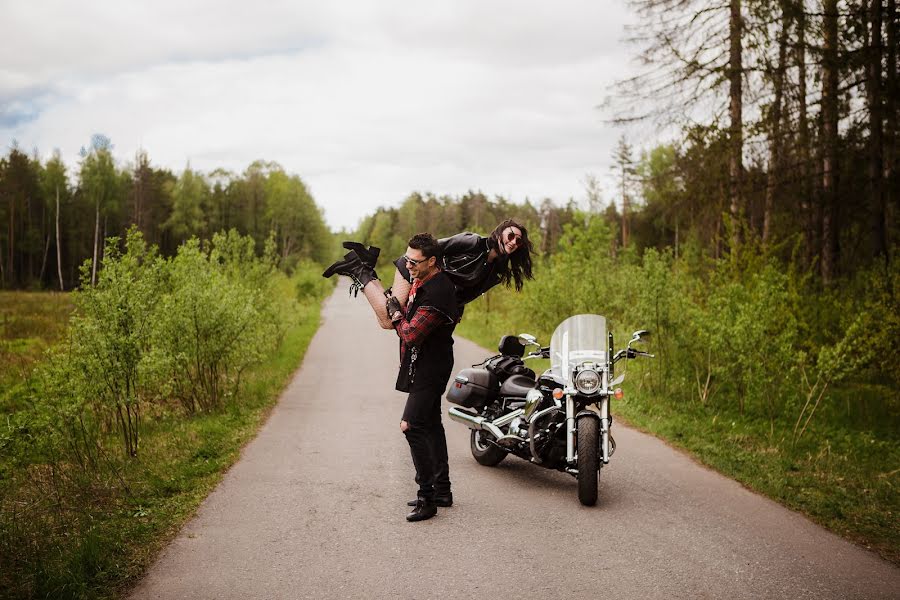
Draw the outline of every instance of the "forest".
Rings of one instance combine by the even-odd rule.
[[[103,259],[104,240],[109,237],[121,238],[132,225],[165,256],[172,256],[180,244],[193,237],[208,239],[216,232],[234,230],[254,238],[259,255],[270,234],[277,245],[281,267],[288,271],[302,258],[324,262],[332,250],[331,237],[320,209],[300,177],[288,173],[276,162],[256,161],[238,175],[220,168],[204,174],[188,166],[179,174],[152,165],[148,152],[140,151],[131,163],[120,164],[114,153],[114,145],[108,137],[96,133],[81,153],[80,163],[74,167],[65,164],[57,152],[43,162],[36,151],[30,156],[14,144],[0,163],[0,218],[4,224],[0,233],[0,288],[72,290],[79,282],[79,269],[84,260],[92,261],[92,282]]]

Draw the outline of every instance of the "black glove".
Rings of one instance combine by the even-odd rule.
[[[397,312],[402,312],[401,306],[399,301],[395,297],[391,296],[387,299],[386,306],[387,314],[390,319],[393,320],[393,315]]]

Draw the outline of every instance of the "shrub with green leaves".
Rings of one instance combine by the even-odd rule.
[[[101,420],[112,417],[119,427],[126,455],[135,456],[138,450],[141,401],[156,396],[159,374],[145,359],[150,347],[154,322],[153,315],[160,298],[164,262],[158,257],[154,248],[148,248],[140,233],[133,228],[127,235],[124,252],[119,252],[117,240],[112,239],[106,244],[104,267],[98,274],[97,284],[90,287],[89,263],[82,267],[83,288],[72,295],[77,310],[71,322],[65,360],[69,363],[56,377],[66,377],[87,403],[94,407]]]
[[[781,385],[793,372],[798,359],[794,351],[797,341],[797,327],[789,295],[786,275],[772,265],[768,265],[759,272],[750,274],[742,281],[729,280],[723,277],[714,278],[705,302],[699,302],[693,307],[691,325],[696,346],[707,350],[709,358],[706,364],[707,372],[722,390],[721,394],[736,401],[741,412],[748,402],[765,409],[770,418],[779,411],[778,400],[781,396]]]
[[[154,314],[155,326],[153,332],[154,357],[168,372],[167,389],[188,412],[216,410],[237,392],[242,374],[248,366],[256,363],[277,344],[283,328],[270,300],[267,277],[273,270],[249,255],[236,238],[228,236],[215,238],[211,249],[204,249],[196,239],[185,242],[168,265],[167,292],[160,300]]]
[[[770,419],[795,419],[813,393],[807,416],[823,386],[852,376],[886,378],[894,387],[900,383],[900,362],[891,346],[900,335],[900,306],[896,292],[900,287],[898,262],[857,274],[847,290],[817,291],[807,274],[773,256],[773,251],[749,240],[735,256],[716,260],[703,254],[700,244],[687,239],[677,259],[673,249],[646,249],[641,257],[613,246],[615,236],[609,224],[598,216],[579,215],[575,223],[567,225],[556,252],[536,264],[534,281],[528,282],[522,292],[492,291],[489,298],[468,305],[464,321],[478,322],[481,329],[491,328],[491,322],[505,325],[492,336],[526,330],[548,339],[555,326],[570,315],[587,312],[606,315],[620,345],[635,328],[651,329],[654,360],[627,365],[641,373],[632,383],[651,389],[653,397],[727,408]]]
[[[336,278],[331,278],[327,279],[322,277],[322,267],[313,261],[304,260],[299,262],[295,267],[294,272],[294,278],[296,282],[296,295],[299,302],[317,301],[325,296],[330,291],[334,288]]]

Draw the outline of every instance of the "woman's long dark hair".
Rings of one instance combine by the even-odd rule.
[[[502,282],[509,288],[514,279],[516,292],[521,291],[525,278],[533,280],[531,256],[533,249],[532,243],[528,238],[527,229],[513,219],[507,219],[498,224],[489,237],[489,247],[499,250],[500,238],[505,228],[514,227],[521,231],[522,237],[517,249],[509,255],[507,265],[499,272]]]

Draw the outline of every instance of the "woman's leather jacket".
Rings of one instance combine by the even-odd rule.
[[[506,256],[499,256],[490,264],[487,260],[490,249],[487,238],[474,233],[464,232],[450,237],[438,239],[438,242],[442,249],[442,268],[457,287],[457,301],[462,304],[468,303],[501,282],[500,274],[505,268],[508,260]],[[408,280],[410,276],[403,257],[394,264]]]

